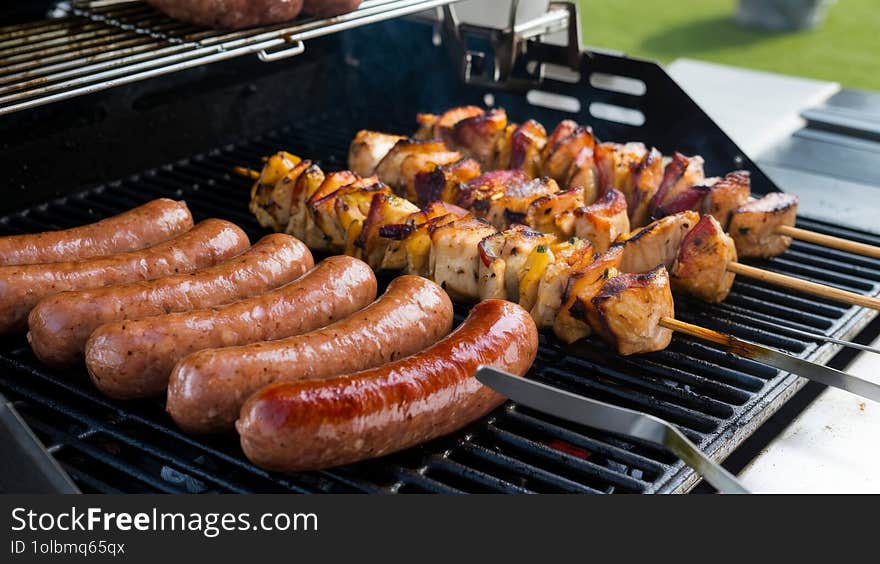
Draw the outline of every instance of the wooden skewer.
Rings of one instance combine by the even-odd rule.
[[[235,174],[255,180],[260,177],[260,173],[257,171],[246,167],[240,166],[234,166],[233,171]]]
[[[794,277],[773,272],[736,262],[730,262],[726,268],[730,272],[802,292],[859,306],[880,310],[880,299],[863,295]]]
[[[880,259],[880,247],[875,246],[815,232],[791,226],[780,226],[776,229],[776,233],[812,243],[852,253]]]
[[[731,346],[732,342],[731,338],[721,333],[696,325],[681,321],[671,317],[662,317],[659,322],[659,325],[670,330],[683,333],[704,340],[725,346]]]

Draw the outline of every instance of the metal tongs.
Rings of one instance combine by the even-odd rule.
[[[666,448],[687,464],[721,493],[734,494],[750,493],[732,474],[711,460],[671,424],[654,416],[623,408],[585,397],[541,383],[513,375],[489,366],[481,366],[474,375],[480,382],[518,403],[554,416],[608,432],[637,438]]]

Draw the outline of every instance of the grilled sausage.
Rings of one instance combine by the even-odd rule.
[[[453,318],[453,308],[447,294],[435,283],[417,276],[403,276],[392,281],[387,290],[376,302],[350,317],[318,330],[291,338],[240,347],[206,350],[190,355],[176,365],[169,380],[167,410],[182,428],[191,432],[212,432],[232,429],[242,404],[250,395],[262,387],[273,382],[320,379],[374,367],[421,351],[449,333]]]
[[[0,267],[0,333],[23,331],[26,327],[27,317],[33,307],[43,298],[65,291],[79,290],[153,279],[174,274],[189,272],[216,264],[239,254],[250,245],[247,236],[237,225],[218,219],[209,219],[198,224],[191,230],[168,241],[146,249],[81,261]]]
[[[262,389],[247,400],[236,423],[244,452],[255,464],[271,470],[302,471],[344,464],[397,451],[454,431],[484,415],[504,401],[502,396],[479,383],[473,376],[479,365],[491,365],[519,375],[525,374],[535,358],[538,345],[537,329],[529,314],[518,305],[500,300],[487,300],[476,305],[460,327],[446,338],[423,352],[380,367],[325,380],[275,383]]]
[[[361,3],[361,0],[303,0],[303,12],[309,15],[321,17],[333,16],[343,14],[357,9]]]
[[[153,6],[173,18],[200,25],[223,28],[236,29],[282,22],[293,20],[302,10],[303,0],[146,0]]]
[[[185,202],[161,198],[120,214],[91,224],[64,230],[14,236],[0,237],[0,265],[17,265],[74,261],[138,250],[154,245],[178,235],[192,228],[193,220]]]
[[[278,339],[307,332],[349,315],[365,306],[375,298],[377,284],[372,270],[364,263],[354,258],[340,256],[328,258],[303,277],[269,293],[220,307],[180,313],[174,313],[133,321],[120,321],[103,325],[94,331],[85,346],[86,364],[93,383],[105,394],[118,399],[130,399],[161,394],[167,386],[169,374],[177,361],[191,353],[203,349],[241,345],[260,341]]]
[[[264,293],[296,279],[314,266],[312,255],[302,242],[286,234],[275,234],[266,236],[245,252],[231,260],[197,272],[102,288],[56,294],[41,301],[30,313],[28,339],[37,357],[46,364],[53,366],[66,366],[81,360],[85,343],[92,332],[101,325],[118,320],[134,320],[167,313],[195,310],[232,302]]]

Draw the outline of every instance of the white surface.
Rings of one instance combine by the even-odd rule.
[[[740,477],[751,491],[764,493],[880,493],[880,404],[853,395],[836,389],[827,389],[797,418],[754,460],[740,473]],[[880,357],[863,352],[847,370],[849,373],[880,383]],[[880,338],[873,344],[880,347]]]
[[[711,116],[748,156],[754,158],[766,148],[784,138],[804,124],[798,114],[804,109],[818,105],[840,90],[839,84],[745,69],[687,59],[678,59],[665,68],[670,74],[707,114]]]

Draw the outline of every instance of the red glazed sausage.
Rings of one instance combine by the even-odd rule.
[[[487,300],[476,305],[462,325],[445,339],[423,352],[380,367],[326,380],[277,383],[263,388],[245,402],[236,425],[244,452],[250,460],[263,468],[282,471],[304,471],[345,464],[394,452],[452,432],[486,414],[505,400],[502,396],[479,383],[473,376],[479,365],[491,365],[519,375],[525,374],[536,356],[538,341],[537,328],[526,310],[515,304],[499,300]]]
[[[108,322],[128,319],[133,320],[172,312],[189,311],[232,302],[264,293],[296,279],[314,266],[312,255],[303,243],[289,235],[275,234],[266,236],[245,252],[229,261],[196,272],[101,288],[56,294],[41,301],[30,313],[28,339],[37,357],[46,364],[53,366],[66,366],[81,360],[85,343],[94,329]]]
[[[176,236],[192,228],[193,220],[190,212],[184,202],[161,198],[120,214],[91,224],[64,230],[22,235],[0,237],[0,265],[17,265],[62,262],[80,260],[143,249]]]
[[[242,252],[250,245],[247,236],[238,226],[224,220],[210,219],[198,224],[191,230],[172,239],[146,249],[80,261],[0,267],[0,333],[23,331],[26,327],[28,314],[41,299],[57,293],[153,279],[174,274],[189,272],[217,264]]]
[[[86,364],[93,382],[105,394],[118,399],[128,399],[158,395],[165,391],[170,373],[176,362],[190,353],[204,349],[240,345],[266,340],[278,339],[310,331],[355,312],[371,302],[376,296],[376,279],[368,265],[354,258],[341,256],[328,258],[303,277],[271,292],[224,306],[181,313],[174,313],[133,321],[120,321],[103,325],[93,332],[85,347]]]
[[[392,281],[385,293],[374,303],[348,318],[313,332],[277,341],[257,343],[249,346],[204,350],[186,357],[176,365],[169,380],[167,410],[182,429],[192,432],[214,432],[232,429],[242,404],[253,392],[272,382],[319,379],[374,367],[419,352],[450,332],[453,318],[453,308],[448,296],[437,284],[417,276],[402,276]]]

